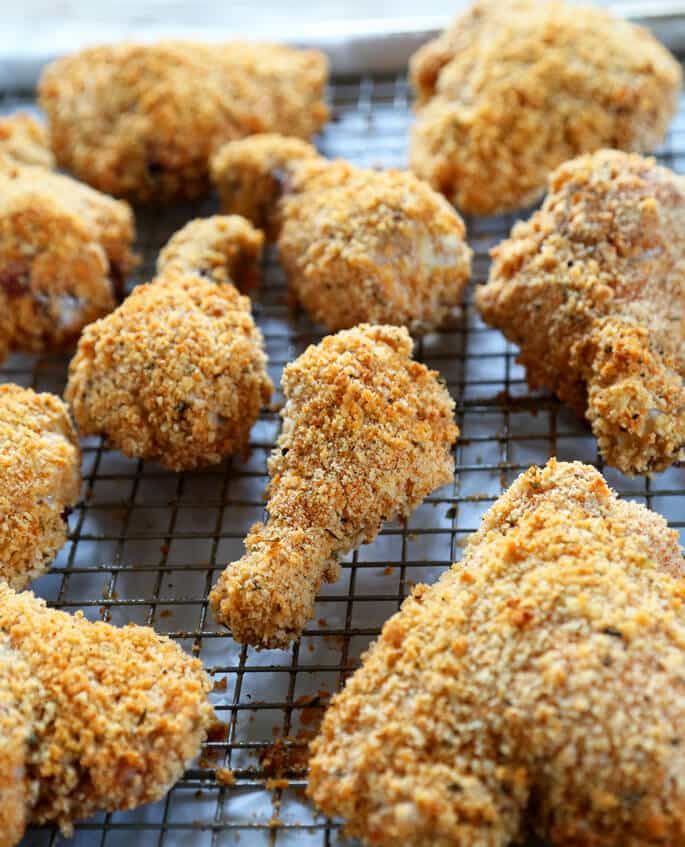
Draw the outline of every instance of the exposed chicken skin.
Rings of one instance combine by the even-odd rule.
[[[35,824],[56,823],[67,833],[73,822],[99,811],[124,810],[159,799],[181,775],[185,766],[198,752],[214,713],[207,698],[211,685],[199,662],[187,656],[176,644],[147,627],[131,626],[120,629],[48,608],[29,592],[18,594],[1,582],[0,586],[0,723],[13,731],[0,739],[0,760],[12,766],[0,772],[0,797],[10,805],[0,804],[0,822],[6,814],[13,828],[0,830],[0,844],[7,847],[19,841],[25,820]]]
[[[25,112],[18,112],[8,116],[0,118],[0,155],[7,157],[17,164],[33,165],[53,169],[55,165],[55,160],[49,145],[49,139],[44,125]]]
[[[627,474],[664,469],[685,454],[685,180],[647,158],[613,151],[600,151],[565,164],[550,177],[549,193],[542,208],[529,221],[516,224],[509,239],[492,250],[494,260],[488,284],[477,290],[476,300],[485,321],[496,327],[521,348],[520,361],[525,363],[530,386],[545,385],[590,421],[604,459]]]
[[[217,621],[230,626],[234,639],[259,646],[282,647],[299,635],[313,611],[316,594],[323,580],[334,581],[339,574],[338,556],[375,538],[383,521],[409,514],[430,492],[453,479],[451,448],[459,432],[453,420],[454,403],[434,372],[411,360],[412,341],[404,328],[364,325],[326,338],[286,367],[283,376],[283,430],[269,463],[270,481],[266,524],[255,524],[246,539],[243,559],[228,566],[209,597]]]
[[[288,277],[290,290],[312,316],[333,331],[366,322],[409,326],[415,332],[438,327],[460,302],[470,274],[471,249],[466,245],[464,224],[459,216],[439,194],[407,172],[393,170],[382,172],[357,168],[341,160],[331,162],[317,155],[313,148],[275,135],[265,135],[229,143],[219,150],[213,161],[212,174],[226,212],[243,211],[278,238],[279,256]]]
[[[134,235],[134,218],[129,206],[104,195],[68,177],[51,172],[46,167],[18,164],[11,156],[2,154],[3,145],[0,139],[0,361],[11,349],[38,352],[70,345],[75,341],[84,325],[113,310],[124,276],[136,261],[130,250]]]
[[[418,847],[504,847],[523,838],[527,825],[556,847],[648,847],[682,844],[685,838],[685,692],[685,617],[684,562],[675,534],[660,516],[637,504],[619,501],[596,470],[586,465],[550,462],[544,469],[530,468],[490,510],[463,556],[433,587],[418,586],[363,658],[362,666],[333,700],[311,750],[309,794],[323,813],[344,817],[351,833],[374,845]]]
[[[327,61],[321,51],[299,50],[277,45],[241,42],[210,44],[163,40],[155,44],[117,44],[90,48],[57,60],[46,69],[39,85],[40,103],[48,117],[51,140],[59,164],[73,171],[79,178],[108,193],[141,201],[199,196],[209,189],[208,159],[221,143],[257,132],[278,132],[304,138],[312,136],[326,121],[329,113],[322,99],[327,77]]]
[[[209,219],[192,221],[171,239],[159,256],[159,273],[152,283],[138,286],[115,312],[85,329],[72,362],[65,394],[82,434],[101,434],[128,456],[159,461],[164,466],[178,470],[213,464],[243,449],[262,405],[269,399],[273,387],[267,373],[262,337],[252,318],[249,298],[240,295],[227,278],[238,270],[249,281],[254,280],[262,242],[262,236],[241,218],[216,216]]]
[[[409,159],[412,170],[467,213],[484,215],[516,209],[532,202],[543,193],[548,173],[570,158],[605,147],[647,153],[662,140],[677,107],[682,74],[679,62],[646,30],[594,8],[551,0],[478,0],[439,37],[420,48],[410,61],[411,78],[417,93],[417,121],[412,134]]]
[[[12,384],[0,385],[0,529],[0,578],[19,590],[44,572],[67,539],[66,514],[79,498],[81,485],[79,445],[66,407],[58,397],[45,393],[39,394]]]

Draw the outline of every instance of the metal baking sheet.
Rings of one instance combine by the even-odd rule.
[[[552,455],[599,464],[595,441],[585,424],[547,394],[530,395],[513,349],[499,333],[482,325],[473,307],[471,287],[462,316],[442,332],[427,335],[417,345],[417,358],[440,371],[457,403],[457,419],[462,435],[457,444],[455,481],[429,497],[406,522],[389,524],[375,542],[347,557],[340,582],[324,588],[303,638],[287,651],[259,651],[236,644],[225,630],[217,628],[207,607],[208,589],[226,562],[239,557],[247,528],[262,517],[267,458],[280,428],[276,411],[265,411],[252,432],[250,458],[198,472],[174,474],[153,465],[130,460],[95,439],[84,440],[83,500],[70,518],[70,538],[50,573],[35,583],[35,590],[57,608],[83,611],[89,618],[150,624],[201,657],[216,683],[212,698],[221,723],[204,752],[162,802],[125,814],[102,815],[77,825],[73,844],[79,847],[183,847],[227,847],[352,845],[339,835],[339,823],[319,817],[302,795],[306,780],[306,747],[328,698],[357,664],[361,653],[417,581],[431,582],[460,555],[465,538],[477,527],[481,515],[520,472]],[[361,77],[334,83],[329,92],[335,116],[317,143],[327,157],[342,156],[361,166],[405,166],[407,132],[412,119],[406,77],[401,75]],[[322,334],[302,313],[289,314],[284,276],[272,251],[265,261],[263,284],[255,296],[254,313],[266,339],[272,379],[278,384],[282,368]],[[630,479],[605,467],[606,478],[620,493],[662,513],[685,537],[685,467],[675,467],[653,478]],[[139,247],[145,260],[132,283],[150,278],[159,246],[190,217],[216,211],[214,199],[200,206],[138,215]],[[63,389],[68,358],[14,355],[0,366],[0,379],[60,393]],[[475,251],[474,282],[483,282],[488,272],[488,249],[506,236],[515,218],[467,219],[470,241]],[[667,165],[685,173],[685,112],[680,112],[658,156]],[[23,847],[67,843],[52,829],[33,829]],[[0,112],[31,105],[31,101],[5,97]],[[230,768],[236,783],[228,786],[216,778],[218,769]]]

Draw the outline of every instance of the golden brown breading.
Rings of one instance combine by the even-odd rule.
[[[47,132],[44,125],[27,113],[20,112],[0,118],[0,154],[9,158],[18,164],[41,166],[52,170],[56,163],[50,147]]]
[[[12,384],[0,385],[0,526],[0,580],[6,580],[14,588],[21,589],[45,571],[67,539],[66,514],[79,498],[81,483],[79,445],[66,407],[57,396],[45,393],[39,394]]]
[[[304,146],[272,134],[225,145],[214,160],[213,176],[228,210],[244,208],[273,235],[278,233],[279,256],[288,277],[291,291],[313,318],[332,330],[346,329],[363,322],[409,326],[415,333],[438,327],[461,301],[470,273],[471,250],[466,243],[464,222],[441,196],[408,172],[359,169],[341,160],[330,162]],[[247,182],[257,185],[251,203]]]
[[[84,325],[115,308],[116,296],[125,275],[136,261],[130,250],[134,235],[134,219],[129,207],[69,178],[40,167],[14,164],[9,158],[0,156],[0,360],[12,349],[38,352],[72,344]]]
[[[319,154],[314,146],[299,139],[272,133],[263,133],[227,143],[219,148],[210,161],[211,178],[219,193],[222,205],[222,210],[226,213],[242,215],[266,233],[267,237],[273,241],[277,238],[280,227],[277,217],[279,200],[290,165],[301,160],[318,158]]]
[[[242,559],[227,566],[209,597],[217,621],[230,626],[234,639],[259,646],[282,647],[299,635],[313,611],[316,594],[323,580],[334,581],[339,575],[338,556],[375,538],[384,520],[408,515],[431,491],[451,481],[454,467],[451,448],[459,432],[453,420],[454,403],[434,372],[411,359],[412,342],[405,328],[363,325],[326,338],[285,368],[282,381],[286,404],[282,412],[283,429],[269,463],[270,482],[267,506],[268,523],[253,526],[245,542],[246,552]]]
[[[433,587],[418,586],[363,658],[362,667],[333,700],[311,750],[309,794],[323,813],[344,817],[350,830],[370,844],[412,847],[503,847],[522,838],[527,822],[544,839],[560,847],[645,847],[682,844],[685,838],[685,692],[685,612],[684,565],[676,534],[660,516],[637,504],[619,501],[596,470],[586,465],[550,462],[545,469],[530,468],[487,513],[464,555]]]
[[[488,284],[477,290],[476,300],[485,321],[496,327],[521,348],[520,361],[525,364],[530,386],[545,385],[590,421],[604,459],[628,474],[663,469],[685,455],[685,332],[685,180],[647,158],[613,151],[601,151],[564,164],[550,177],[550,190],[542,208],[529,221],[516,224],[509,239],[492,250],[494,260]]]
[[[29,821],[35,824],[56,823],[67,833],[73,821],[99,811],[125,810],[161,798],[182,773],[185,766],[198,752],[214,713],[206,697],[212,686],[199,661],[189,658],[176,644],[147,627],[131,626],[120,628],[88,621],[79,613],[72,615],[50,609],[29,592],[18,594],[0,583],[0,633],[20,657],[14,677],[18,708],[26,708],[27,698],[34,704],[29,724],[32,739],[25,758],[30,786],[27,809]],[[18,789],[24,780],[19,769],[15,774]],[[21,678],[22,665],[27,666],[26,677]],[[32,686],[39,685],[37,698]]]
[[[153,45],[123,44],[95,47],[58,60],[45,70],[40,85],[40,103],[48,115],[51,140],[58,162],[85,181],[108,193],[141,201],[199,196],[208,190],[208,160],[213,151],[224,142],[258,132],[276,131],[303,138],[311,137],[329,117],[322,99],[327,77],[326,56],[315,50],[297,50],[277,45],[239,42],[220,44],[163,41]]]
[[[268,401],[273,387],[267,373],[262,336],[253,321],[249,298],[240,295],[234,285],[215,281],[227,277],[226,268],[252,269],[261,236],[246,223],[218,216],[207,221],[193,221],[173,237],[160,256],[161,274],[151,283],[139,286],[115,312],[85,329],[69,369],[69,380],[65,394],[82,434],[102,434],[127,456],[156,460],[174,470],[189,469],[218,462],[244,449],[261,406]],[[223,251],[224,270],[218,265]]]
[[[181,275],[196,275],[218,283],[236,282],[242,290],[248,290],[258,283],[260,276],[259,266],[264,240],[263,234],[252,226],[246,219],[237,215],[217,216],[192,221],[175,234],[159,254],[157,265],[157,274],[167,276],[175,273]]]
[[[410,143],[410,168],[467,213],[487,215],[526,206],[542,194],[551,170],[572,157],[606,147],[646,153],[662,140],[676,109],[682,78],[680,64],[646,30],[594,8],[547,0],[479,0],[440,36],[421,48],[410,60],[411,79],[417,92],[417,120]]]

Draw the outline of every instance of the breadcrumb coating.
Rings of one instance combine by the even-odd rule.
[[[49,145],[49,140],[45,126],[26,112],[19,112],[0,118],[0,154],[7,157],[18,164],[40,166],[50,169],[54,169],[56,165],[55,160]]]
[[[76,340],[83,326],[113,309],[125,274],[136,263],[130,248],[134,238],[134,218],[129,207],[67,177],[37,166],[17,165],[10,158],[0,155],[0,361],[11,349],[38,352],[68,346]]]
[[[246,447],[252,425],[272,392],[261,335],[252,318],[249,298],[240,295],[232,284],[218,282],[228,277],[227,269],[251,269],[259,252],[260,234],[234,219],[217,216],[206,221],[193,221],[173,237],[160,256],[160,273],[152,283],[138,286],[115,312],[85,328],[70,368],[66,396],[82,434],[101,434],[127,456],[158,461],[172,470],[190,469],[219,462]]]
[[[278,203],[289,168],[293,163],[303,160],[320,158],[318,152],[314,146],[302,140],[273,133],[252,135],[245,139],[228,142],[219,148],[210,161],[210,170],[212,182],[218,191],[224,213],[241,215],[265,232],[270,240],[276,240],[280,226],[278,219]]]
[[[283,428],[269,463],[268,521],[252,527],[245,541],[246,552],[242,559],[227,566],[209,597],[217,621],[230,627],[234,639],[263,647],[283,647],[299,635],[313,612],[316,594],[323,581],[334,581],[339,575],[338,557],[376,537],[384,521],[407,516],[429,493],[452,480],[454,466],[451,449],[459,433],[453,419],[454,403],[436,373],[411,359],[412,342],[405,328],[363,325],[326,338],[285,368],[282,383],[286,404],[282,412]]]
[[[647,158],[615,151],[599,151],[564,164],[550,177],[549,192],[543,206],[529,221],[516,223],[509,238],[492,250],[493,262],[488,283],[477,290],[476,301],[485,321],[499,329],[521,349],[519,360],[525,365],[530,386],[545,385],[590,421],[604,461],[630,474],[660,470],[685,457],[685,289],[683,274],[685,258],[685,180]]]
[[[560,847],[638,847],[682,844],[685,838],[685,692],[685,617],[682,551],[662,517],[637,504],[619,501],[596,470],[580,463],[551,462],[543,469],[531,467],[487,513],[464,555],[433,587],[418,586],[363,658],[362,666],[333,700],[311,749],[309,795],[324,814],[343,816],[350,832],[370,844],[412,847],[502,847],[522,840],[528,824],[540,837]]]
[[[360,323],[403,325],[418,333],[438,327],[461,302],[470,275],[471,251],[466,242],[464,222],[442,197],[408,172],[391,170],[382,172],[357,168],[341,160],[329,162],[310,148],[272,134],[228,143],[219,152],[213,162],[213,178],[223,197],[224,209],[244,209],[278,239],[279,256],[288,277],[290,290],[314,319],[333,331],[352,327]],[[257,186],[251,196],[247,185]]]
[[[234,42],[221,44],[207,44],[177,41],[163,41],[150,45],[128,43],[90,48],[55,61],[44,72],[39,86],[40,102],[48,117],[52,146],[60,165],[74,172],[79,178],[108,193],[140,201],[198,197],[209,189],[209,157],[223,142],[258,132],[278,132],[308,139],[327,121],[329,111],[322,100],[328,72],[327,60],[319,50],[299,50],[272,44]]]
[[[151,628],[132,625],[120,628],[51,609],[29,592],[18,594],[0,582],[0,633],[20,659],[13,667],[16,708],[33,707],[29,720],[30,740],[25,758],[28,782],[26,811],[30,824],[56,823],[68,834],[74,821],[100,811],[124,810],[159,799],[181,775],[187,763],[197,755],[214,713],[207,698],[212,686],[199,661],[191,658],[169,639],[157,635]],[[21,814],[21,787],[25,781],[19,764],[15,771],[16,807]],[[21,754],[22,735],[13,749]]]
[[[546,179],[554,168],[577,155],[606,147],[645,153],[661,142],[676,109],[683,76],[679,63],[647,30],[591,7],[546,0],[478,0],[439,37],[420,48],[410,61],[410,76],[417,94],[417,119],[410,142],[410,163],[412,170],[467,213],[484,215],[513,210],[533,202],[543,193]]]
[[[12,384],[2,384],[0,388],[0,547],[0,579],[7,581],[13,588],[21,589],[46,570],[67,538],[67,513],[79,498],[81,485],[79,444],[66,407],[58,397],[45,393],[39,394]]]
[[[193,220],[174,235],[160,253],[157,264],[158,275],[169,276],[173,274],[199,276],[221,284],[235,281],[245,291],[259,283],[260,273],[259,265],[265,236],[240,215],[217,216]]]

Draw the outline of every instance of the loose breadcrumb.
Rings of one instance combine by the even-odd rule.
[[[454,403],[434,372],[411,359],[412,342],[405,328],[365,325],[327,337],[285,368],[282,383],[286,404],[282,412],[283,429],[269,463],[270,482],[267,505],[268,523],[253,526],[245,542],[246,552],[242,559],[227,566],[209,597],[217,621],[229,626],[235,640],[268,647],[282,647],[298,636],[313,614],[315,597],[322,582],[338,579],[338,556],[375,538],[383,522],[397,516],[407,516],[431,491],[451,481],[454,467],[451,449],[459,433],[453,419]]]
[[[47,393],[39,394],[12,384],[2,384],[0,388],[0,536],[0,579],[5,580],[14,588],[21,589],[46,570],[67,538],[67,513],[80,497],[80,453],[77,438],[66,407],[59,398]]]
[[[228,278],[227,269],[253,269],[262,237],[246,223],[218,216],[205,221],[193,221],[174,236],[160,255],[160,273],[152,283],[138,286],[115,312],[85,329],[70,367],[66,396],[82,434],[103,434],[109,442],[128,456],[158,461],[166,467],[179,471],[212,464],[244,449],[259,410],[271,397],[272,385],[267,373],[262,337],[253,320],[248,297],[241,296],[232,284],[217,281]]]
[[[24,773],[19,765],[13,772],[17,791],[28,777],[26,813],[30,823],[41,825],[54,821],[68,834],[74,821],[100,811],[124,810],[159,799],[181,775],[187,763],[197,755],[214,712],[206,698],[212,686],[199,661],[190,658],[176,645],[147,627],[131,626],[120,628],[51,609],[29,592],[17,594],[0,582],[0,634],[19,657],[12,682],[16,708],[23,710],[30,732],[25,754]],[[21,814],[21,795],[16,794],[17,811]],[[0,791],[7,773],[0,774]],[[26,716],[28,704],[32,713]]]
[[[685,180],[650,159],[614,151],[600,151],[565,164],[552,174],[545,204],[529,221],[516,224],[509,238],[491,251],[494,259],[488,284],[477,290],[476,301],[485,321],[503,331],[521,349],[520,360],[525,365],[530,386],[545,385],[590,421],[605,461],[629,474],[663,469],[685,456],[685,289],[682,282],[685,257]]]
[[[311,752],[309,793],[320,811],[346,819],[349,832],[374,845],[414,847],[502,847],[522,840],[528,823],[543,840],[559,847],[645,847],[682,844],[685,839],[685,784],[683,780],[685,639],[684,564],[676,534],[660,516],[637,504],[619,501],[595,469],[579,463],[552,462],[545,469],[533,468],[522,475],[486,515],[463,558],[432,587],[418,586],[363,658],[363,665],[333,700]]]
[[[417,94],[417,119],[410,143],[410,163],[413,170],[467,213],[488,214],[516,209],[535,201],[543,192],[547,176],[555,168],[572,157],[604,147],[647,153],[661,141],[676,110],[683,75],[678,61],[646,30],[592,7],[547,0],[478,0],[439,37],[424,46],[411,58],[410,75]]]
[[[43,167],[16,164],[6,156],[0,155],[0,360],[14,349],[38,352],[73,344],[85,324],[113,310],[125,274],[136,262],[130,249],[134,236],[134,218],[129,207],[65,176],[53,173]]]
[[[49,145],[49,139],[44,125],[27,113],[23,112],[19,112],[0,118],[0,155],[8,157],[18,164],[41,166],[48,169],[54,169],[56,163]]]
[[[209,157],[222,143],[257,132],[277,132],[309,139],[326,121],[329,113],[322,99],[327,79],[327,61],[321,51],[299,50],[271,44],[243,43],[206,44],[178,41],[164,41],[149,45],[127,43],[90,48],[58,60],[45,69],[39,86],[40,102],[48,117],[52,145],[59,164],[74,172],[79,178],[108,193],[141,201],[199,196],[208,190]]]
[[[244,209],[278,239],[279,256],[288,277],[290,290],[313,317],[331,330],[347,329],[363,322],[409,326],[415,333],[438,327],[461,302],[470,275],[471,251],[466,242],[464,222],[441,196],[408,172],[363,170],[340,160],[331,162],[317,155],[313,148],[272,134],[226,144],[213,161],[213,178],[222,195],[225,210]]]

